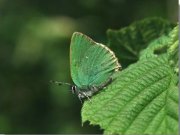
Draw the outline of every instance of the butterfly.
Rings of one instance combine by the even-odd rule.
[[[74,85],[72,84],[55,81],[51,81],[59,85],[65,84],[71,86],[72,92],[73,93],[77,94],[77,95],[81,102],[83,101],[81,99],[87,97],[85,98],[91,99],[88,97],[90,97],[95,93],[104,88],[112,82],[112,76],[113,74],[121,69],[121,65],[119,64],[118,60],[113,51],[112,51],[106,46],[102,44],[96,42],[87,36],[79,32],[74,32],[71,39],[70,48],[70,63],[71,69],[70,67],[71,72],[71,76],[74,83]]]

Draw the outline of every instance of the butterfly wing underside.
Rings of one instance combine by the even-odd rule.
[[[71,41],[70,50],[70,54],[71,74],[72,78],[75,84],[80,88],[85,89],[89,86],[99,86],[106,82],[111,77],[113,73],[119,70],[120,66],[117,59],[114,54],[110,49],[103,45],[95,42],[93,40],[79,32],[75,32],[72,37]]]

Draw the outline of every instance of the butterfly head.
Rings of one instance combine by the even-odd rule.
[[[71,90],[73,94],[77,93],[77,86],[76,85],[72,85]]]
[[[75,85],[73,85],[69,83],[60,82],[51,80],[50,83],[53,83],[57,85],[67,85],[71,87],[71,89],[72,93],[77,95],[81,102],[82,104],[82,100],[81,99],[85,97],[89,98],[88,95],[87,96],[85,92],[81,92],[79,88]]]

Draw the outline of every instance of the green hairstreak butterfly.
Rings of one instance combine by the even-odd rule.
[[[75,85],[69,84],[70,83],[65,83],[54,81],[56,84],[61,85],[63,84],[70,85],[72,89],[72,92],[76,94],[79,98],[81,101],[81,98],[87,97],[88,98],[98,91],[102,89],[108,85],[112,81],[112,77],[113,73],[118,72],[121,67],[113,51],[112,52],[109,48],[102,44],[96,42],[87,36],[81,33],[77,32],[74,32],[71,39],[70,50],[70,59],[71,73],[72,79]]]

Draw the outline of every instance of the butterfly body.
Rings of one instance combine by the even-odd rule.
[[[73,93],[77,94],[80,99],[82,98],[89,97],[90,97],[95,93],[104,88],[109,84],[112,82],[112,78],[109,79],[109,80],[100,86],[89,86],[85,88],[80,88],[75,85],[72,86],[72,93]]]

